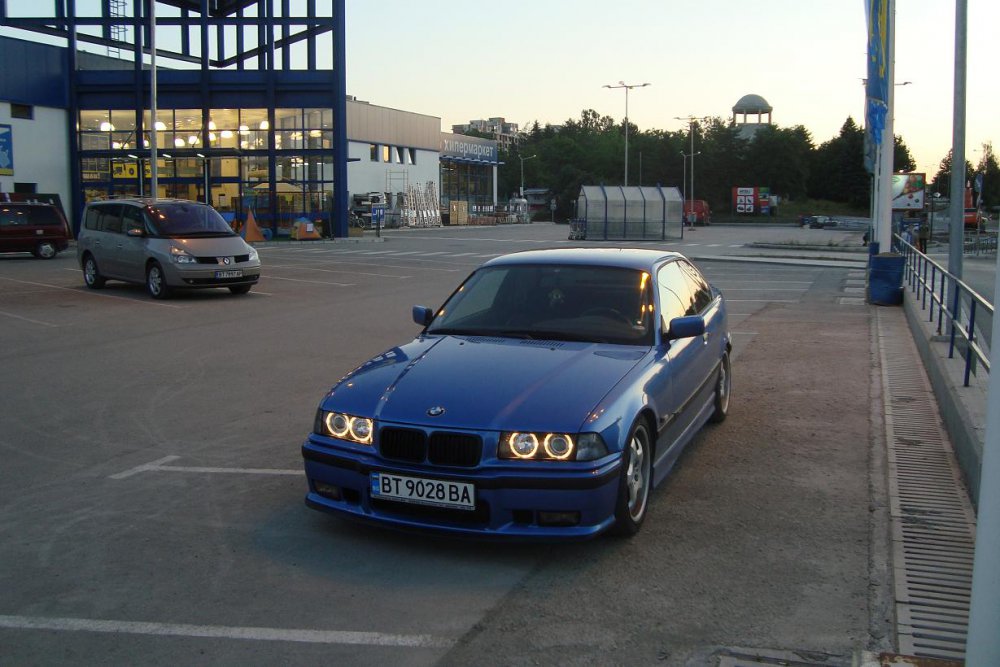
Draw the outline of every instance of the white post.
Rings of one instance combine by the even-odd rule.
[[[156,0],[151,0],[149,4],[150,8],[150,20],[151,82],[151,120],[150,143],[151,169],[151,198],[155,203],[158,193],[158,167],[156,118],[157,120],[157,79],[156,40]]]
[[[879,248],[880,252],[889,252],[892,245],[892,176],[894,169],[894,72],[895,16],[895,0],[889,0],[888,13],[888,25],[886,49],[887,84],[887,106],[884,129],[880,146],[879,175],[879,191],[880,205],[878,209],[879,218],[877,224]]]
[[[625,163],[624,186],[628,187],[628,99],[629,87],[625,86],[625,141],[625,158],[624,165]]]

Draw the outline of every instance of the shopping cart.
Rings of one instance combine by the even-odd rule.
[[[570,229],[568,239],[571,240],[586,240],[586,220],[572,219],[569,222]]]

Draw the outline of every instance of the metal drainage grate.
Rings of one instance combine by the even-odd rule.
[[[883,377],[893,555],[898,644],[900,652],[911,656],[959,660],[964,658],[970,600],[976,519],[956,466],[954,453],[942,429],[932,391],[902,313],[877,310],[878,331]]]

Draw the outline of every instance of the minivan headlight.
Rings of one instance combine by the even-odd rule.
[[[183,264],[190,264],[197,263],[197,258],[182,248],[175,246],[171,246],[170,249],[171,258],[174,263]]]
[[[258,253],[254,247],[248,245],[249,250],[248,255],[248,261],[258,261]]]

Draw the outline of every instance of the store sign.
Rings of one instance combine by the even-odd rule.
[[[456,158],[495,163],[498,155],[496,142],[492,140],[453,134],[442,134],[440,157],[445,158]]]
[[[732,203],[733,209],[737,214],[750,215],[758,214],[763,215],[769,215],[771,210],[770,193],[769,187],[734,187],[732,190]]]
[[[112,162],[112,176],[116,179],[133,179],[137,178],[138,172],[138,165],[134,162]],[[145,178],[151,178],[151,167],[149,162],[144,162],[144,170]]]
[[[0,175],[7,176],[14,176],[13,142],[13,134],[11,125],[0,125]]]

